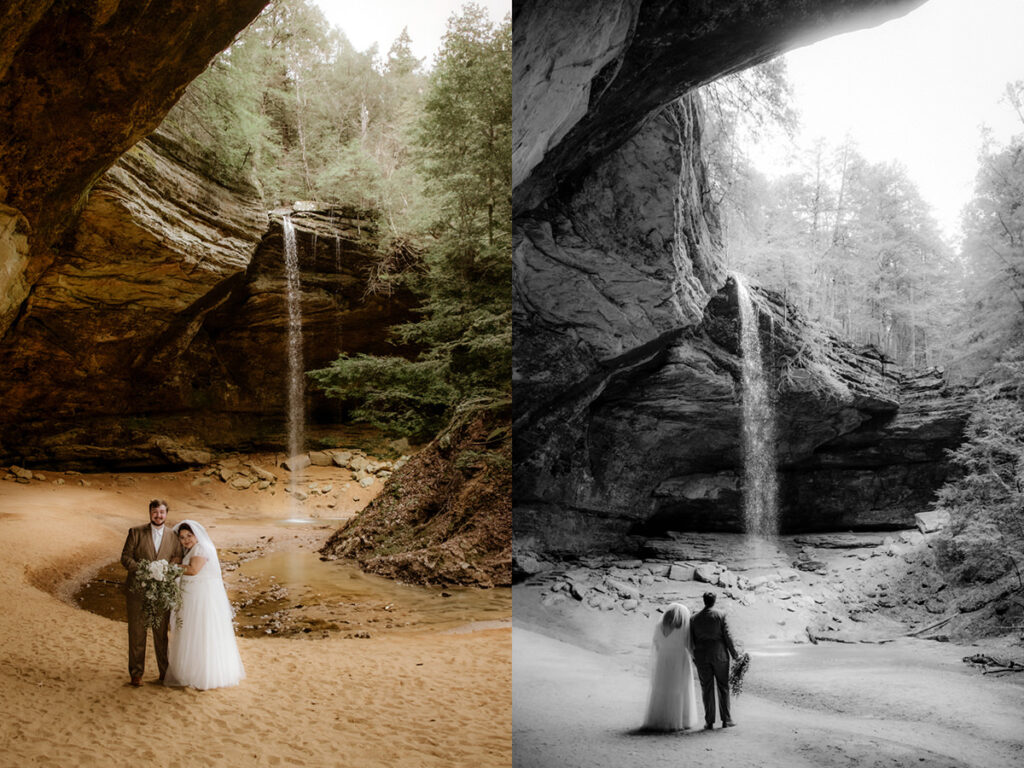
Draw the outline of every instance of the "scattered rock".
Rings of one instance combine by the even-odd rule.
[[[350,460],[351,460],[353,455],[351,452],[346,451],[344,452],[334,453],[332,456],[332,461],[335,466],[342,468],[348,468]]]
[[[359,481],[359,485],[364,488],[371,486],[374,482],[374,476],[368,476]]]
[[[369,462],[366,456],[362,455],[355,455],[348,463],[350,469],[357,471],[364,470]]]
[[[323,451],[310,451],[308,454],[309,461],[312,465],[324,467],[332,466],[333,462],[333,454]]]
[[[628,599],[637,601],[641,598],[638,590],[620,581],[609,578],[604,582],[622,597]]]
[[[277,476],[271,472],[255,464],[248,464],[249,467],[259,480],[268,482],[269,483],[273,483],[278,480]]]
[[[525,552],[513,556],[513,568],[518,573],[527,576],[531,576],[544,571],[549,570],[552,566],[548,563],[541,560],[533,553]],[[564,585],[564,582],[559,583]]]
[[[693,579],[697,581],[712,584],[717,583],[720,568],[717,563],[711,564],[703,564],[695,567]]]
[[[305,501],[308,497],[307,493],[301,490],[296,489],[292,493],[294,498],[300,501]]]
[[[230,486],[238,490],[245,490],[252,486],[254,481],[250,478],[243,475],[239,475],[230,480]]]
[[[635,599],[628,599],[622,602],[623,608],[628,611],[635,611],[639,604],[639,601]]]
[[[8,470],[17,478],[27,480],[31,480],[33,476],[32,470],[22,468],[18,466],[12,465]]]
[[[307,468],[311,464],[309,456],[306,454],[297,454],[286,459],[282,462],[282,466],[290,472],[295,472]]]
[[[640,560],[621,560],[614,563],[614,567],[626,570],[637,569],[641,568],[644,563]]]
[[[690,581],[695,579],[695,573],[696,569],[693,565],[681,564],[676,563],[671,565],[665,575],[671,580],[680,581]]]
[[[945,527],[949,521],[949,516],[948,512],[940,511],[932,511],[917,513],[915,515],[915,521],[920,532],[924,534],[931,533],[938,531]]]
[[[208,476],[201,476],[193,479],[190,485],[197,487],[207,485],[212,482],[212,478]]]
[[[235,473],[233,471],[226,468],[220,468],[217,474],[219,478],[222,482],[228,482]]]

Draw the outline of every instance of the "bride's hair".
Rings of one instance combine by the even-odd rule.
[[[681,628],[683,621],[682,611],[676,606],[672,606],[664,613],[662,620],[662,624],[665,629],[670,631]]]
[[[177,526],[177,530],[180,536],[181,531],[187,531],[195,535],[194,531],[188,523],[182,523]]]

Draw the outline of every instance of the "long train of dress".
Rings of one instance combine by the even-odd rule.
[[[183,592],[181,608],[171,619],[171,634],[169,644],[169,663],[165,683],[176,686],[190,686],[200,690],[237,685],[245,676],[244,667],[237,647],[232,620],[232,609],[223,584],[215,556],[207,561],[195,576],[181,576]],[[205,556],[198,546],[185,557],[185,565],[194,556]]]
[[[683,612],[683,625],[665,635],[660,621],[655,629],[652,646],[653,660],[650,694],[644,728],[652,730],[667,731],[699,728],[701,720],[696,691],[696,672],[692,657],[692,647],[689,630],[689,612],[684,606],[680,606]]]

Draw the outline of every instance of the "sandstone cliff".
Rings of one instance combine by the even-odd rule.
[[[700,149],[701,113],[687,92],[714,78],[767,59],[788,47],[903,13],[920,3],[843,0],[812,4],[785,0],[686,4],[608,0],[564,3],[523,2],[515,16],[514,195],[515,218],[514,353],[516,535],[551,546],[598,544],[632,531],[669,528],[734,530],[738,527],[739,403],[736,323],[717,223]],[[965,404],[932,373],[918,378],[896,371],[872,349],[857,350],[809,325],[771,296],[761,296],[763,329],[785,424],[780,445],[784,526],[794,529],[899,525],[923,505],[948,471],[942,450],[959,440]]]
[[[159,131],[131,149],[95,184],[71,232],[56,245],[54,262],[33,287],[17,319],[0,344],[0,396],[6,406],[0,416],[0,460],[73,467],[174,465],[200,459],[211,450],[275,448],[283,443],[286,317],[280,214],[269,220],[256,187],[218,179],[170,134]],[[376,251],[377,228],[371,211],[329,211],[296,213],[302,292],[304,355],[307,368],[327,363],[343,351],[406,351],[387,344],[389,326],[408,319],[415,299],[404,293],[384,298],[364,295]],[[311,392],[307,411],[331,418],[331,405]]]

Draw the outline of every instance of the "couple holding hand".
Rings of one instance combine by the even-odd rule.
[[[714,728],[716,691],[722,727],[734,727],[730,711],[730,657],[736,661],[739,657],[732,639],[724,613],[714,608],[716,597],[711,591],[703,594],[704,609],[691,618],[690,609],[679,603],[671,603],[655,629],[653,641],[654,659],[650,694],[644,728],[650,730],[667,731],[699,728],[695,678],[699,679],[702,692],[705,730]]]

